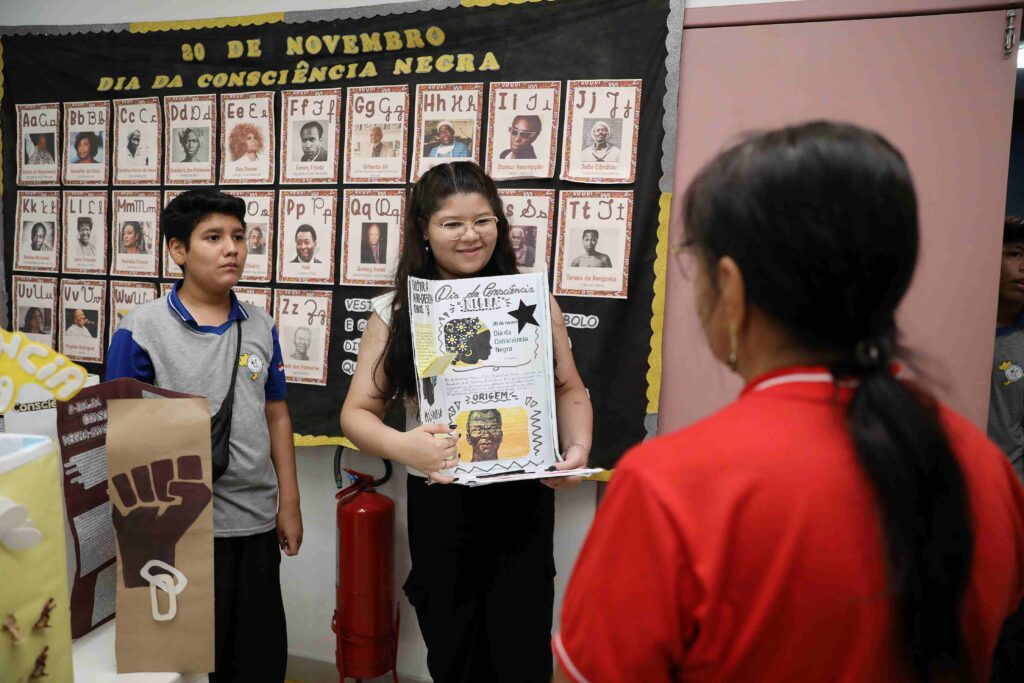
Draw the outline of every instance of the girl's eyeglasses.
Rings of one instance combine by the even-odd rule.
[[[472,222],[451,220],[438,224],[444,237],[450,240],[457,240],[463,237],[471,226],[476,234],[482,237],[488,237],[497,232],[498,217],[494,216],[479,217]]]

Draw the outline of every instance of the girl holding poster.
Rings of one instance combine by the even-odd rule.
[[[494,182],[473,162],[451,162],[427,170],[413,188],[405,216],[395,290],[373,300],[373,310],[361,341],[356,370],[340,416],[344,433],[361,451],[407,465],[408,527],[412,569],[403,589],[414,607],[428,650],[428,669],[436,681],[548,681],[552,668],[549,638],[552,623],[554,498],[552,489],[578,483],[578,478],[502,483],[484,487],[433,486],[429,483],[451,484],[455,480],[440,473],[458,461],[458,439],[475,436],[456,434],[454,424],[416,424],[414,406],[419,380],[414,369],[408,299],[408,278],[448,279],[518,274],[509,228]],[[556,409],[564,459],[556,468],[569,469],[585,466],[591,443],[592,407],[574,363],[560,309],[552,297]],[[387,427],[382,419],[386,409],[398,401],[406,403],[407,429],[403,432]],[[468,429],[486,430],[488,438],[500,438],[500,425],[475,425]]]

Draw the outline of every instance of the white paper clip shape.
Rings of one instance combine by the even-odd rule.
[[[152,616],[155,621],[169,621],[175,618],[177,609],[176,596],[185,590],[187,579],[179,570],[160,560],[150,560],[140,569],[140,574],[150,585],[150,593]],[[168,594],[169,605],[166,613],[161,613],[159,609],[157,588]],[[171,573],[154,575],[151,572],[155,567]]]
[[[0,497],[0,544],[12,551],[24,550],[36,546],[42,539],[42,535],[29,518],[28,509],[23,505],[18,504],[9,498]]]

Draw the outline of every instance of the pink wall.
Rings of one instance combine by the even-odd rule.
[[[682,46],[677,147],[671,242],[680,241],[679,199],[696,171],[739,132],[820,118],[844,120],[875,128],[891,139],[908,159],[919,194],[923,246],[917,272],[899,317],[908,345],[922,353],[934,378],[926,383],[932,391],[983,427],[986,415],[1013,98],[1015,58],[1004,58],[1001,39],[1006,20],[1004,10],[952,14],[685,29]],[[692,286],[669,260],[659,424],[662,433],[684,426],[732,401],[741,385],[708,353],[692,305]],[[716,16],[742,24],[745,13],[766,22],[773,6],[788,21],[795,19],[791,7],[809,2],[686,11],[687,26]],[[850,9],[875,4],[822,0],[818,4]]]

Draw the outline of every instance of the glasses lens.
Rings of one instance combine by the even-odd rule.
[[[537,136],[537,132],[526,130],[519,129],[515,127],[510,127],[509,131],[512,136],[525,138],[526,139],[532,139]]]

